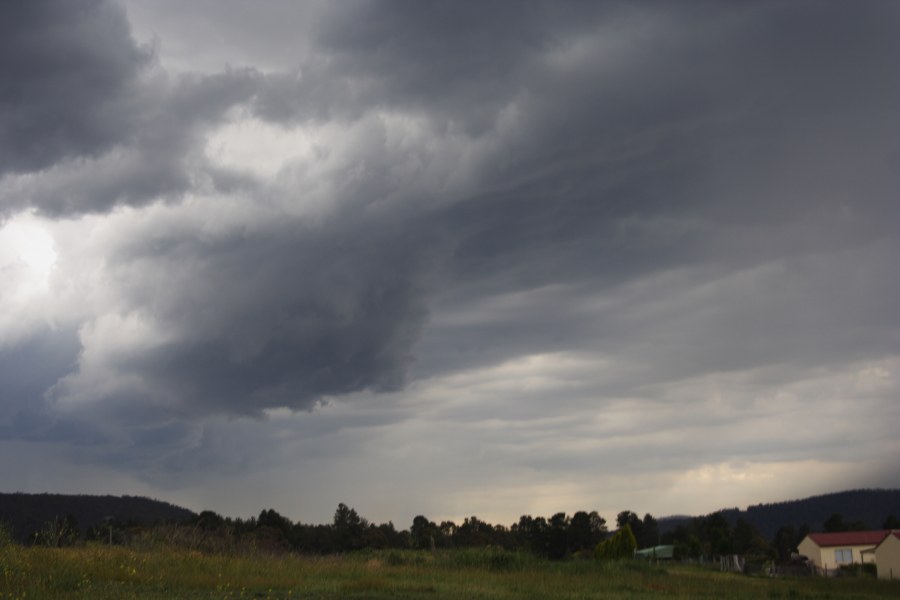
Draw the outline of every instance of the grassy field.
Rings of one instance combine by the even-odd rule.
[[[140,550],[96,545],[76,548],[27,548],[11,545],[0,549],[0,599],[83,598],[99,599],[230,598],[474,598],[499,599],[528,598],[646,598],[663,596],[669,598],[827,598],[834,599],[900,597],[900,582],[885,582],[872,579],[768,578],[726,574],[694,567],[675,565],[658,568],[631,562],[603,564],[588,560],[553,563],[518,554],[486,550],[461,550],[431,553],[388,551],[319,558],[292,556],[219,556],[181,550]]]

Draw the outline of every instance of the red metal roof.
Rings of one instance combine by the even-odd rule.
[[[809,538],[820,547],[877,545],[887,537],[892,532],[889,530],[878,530],[876,531],[850,531],[844,532],[810,533]]]

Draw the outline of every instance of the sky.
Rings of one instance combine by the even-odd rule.
[[[0,477],[2,491],[144,495],[240,518],[271,507],[294,521],[326,524],[341,501],[371,521],[407,528],[414,517],[513,523],[521,516],[596,510],[612,522],[617,512],[696,514],[861,487],[900,488],[900,269],[900,3],[890,1],[686,2],[438,1],[36,0],[0,3]]]

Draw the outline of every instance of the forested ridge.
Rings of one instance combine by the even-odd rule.
[[[890,489],[859,489],[814,496],[803,499],[785,501],[774,503],[751,505],[745,510],[731,508],[718,511],[733,525],[742,518],[751,524],[767,539],[775,535],[779,528],[786,526],[798,528],[805,526],[811,531],[823,531],[829,528],[860,529],[882,529],[887,515],[900,516],[900,490]],[[689,516],[661,517],[659,526],[664,533],[674,530],[677,526],[691,521],[694,517]],[[836,523],[826,527],[826,522],[835,515],[840,516],[843,525]]]
[[[21,541],[27,541],[45,528],[47,524],[55,519],[68,519],[71,525],[76,525],[81,536],[89,531],[113,524],[121,527],[153,524],[165,521],[172,522],[185,522],[197,517],[195,512],[164,501],[134,496],[6,493],[0,493],[0,523],[4,523],[14,537]]]
[[[114,544],[138,539],[148,543],[163,542],[211,552],[257,551],[329,554],[365,549],[404,548],[420,549],[490,547],[527,551],[553,560],[595,551],[616,532],[628,531],[628,537],[639,549],[670,543],[682,559],[735,553],[785,561],[808,531],[900,528],[900,490],[854,490],[799,500],[750,506],[747,510],[725,509],[704,516],[658,518],[622,510],[610,524],[595,511],[578,511],[571,515],[560,512],[548,517],[524,515],[511,525],[491,524],[471,515],[460,521],[433,521],[423,515],[416,516],[408,528],[397,528],[393,522],[375,524],[344,503],[339,504],[330,524],[308,524],[293,522],[270,507],[247,519],[225,517],[211,511],[194,512],[168,503],[139,497],[38,494],[0,494],[0,522],[19,543],[70,545],[90,540]]]

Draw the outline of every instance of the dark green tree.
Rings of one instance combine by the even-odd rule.
[[[655,546],[660,544],[660,533],[658,523],[656,519],[651,514],[647,513],[643,518],[640,530],[640,536],[636,536],[639,548],[646,548]]]
[[[277,512],[273,509],[263,509],[257,520],[257,527],[261,528],[266,527],[280,532],[286,536],[289,534],[293,525],[291,521]]]
[[[642,521],[638,515],[631,511],[625,510],[618,513],[616,520],[617,529],[621,529],[627,524],[636,538],[637,538],[642,526]]]
[[[560,512],[553,515],[548,522],[549,527],[547,541],[547,557],[553,560],[558,560],[563,558],[567,555],[567,550],[569,523],[569,519],[565,513]]]
[[[414,547],[422,549],[432,549],[436,547],[438,540],[441,536],[439,527],[422,515],[419,515],[414,518],[410,531],[411,539]]]
[[[526,548],[538,556],[547,556],[549,544],[549,526],[545,518],[541,517],[534,518],[529,515],[522,515],[517,524],[513,526],[513,534],[517,542],[517,546]]]
[[[842,514],[834,513],[824,521],[823,526],[825,532],[840,532],[849,530],[846,523],[845,525]]]
[[[441,534],[440,540],[443,547],[452,545],[452,541],[457,527],[453,521],[442,521],[439,526]]]
[[[764,560],[774,558],[776,555],[774,548],[767,542],[755,527],[743,518],[739,518],[735,524],[733,536],[733,549],[735,553],[747,556],[757,560]]]
[[[215,512],[208,510],[203,510],[197,517],[195,522],[198,528],[204,531],[214,531],[223,528],[225,525],[225,519]]]
[[[355,510],[340,502],[334,514],[332,527],[334,532],[334,539],[335,545],[339,551],[349,551],[359,549],[363,547],[363,534],[368,525],[366,521],[359,516]]]
[[[570,553],[577,552],[581,550],[592,549],[596,546],[597,541],[595,541],[592,529],[591,516],[586,511],[577,511],[569,521],[567,546]]]
[[[396,548],[410,545],[410,538],[397,531],[392,522],[388,522],[387,524],[371,525],[363,532],[363,547],[375,549]]]
[[[716,555],[726,555],[733,554],[733,540],[731,527],[727,519],[720,511],[699,520],[700,539],[705,548],[703,553],[711,556]]]
[[[798,544],[800,540],[797,539],[797,531],[792,525],[787,525],[779,528],[774,537],[772,543],[778,561],[783,563],[789,561],[793,552],[795,552]]]
[[[606,520],[595,511],[591,511],[589,514],[592,535],[598,543],[606,538],[607,531]]]
[[[492,537],[493,529],[490,524],[480,520],[475,515],[464,519],[463,523],[455,529],[453,537],[454,544],[459,547],[482,547],[488,545]]]

